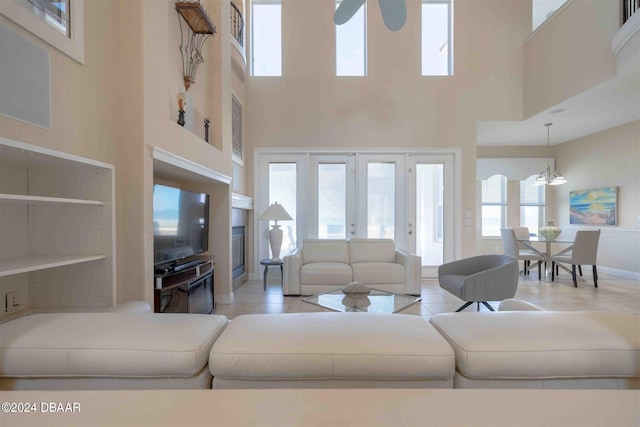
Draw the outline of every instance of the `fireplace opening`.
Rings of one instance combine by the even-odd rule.
[[[241,226],[236,226],[232,227],[232,278],[234,279],[241,275],[245,272],[245,225]]]

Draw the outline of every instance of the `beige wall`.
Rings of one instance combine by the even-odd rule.
[[[635,121],[630,123],[569,142],[555,147],[556,159],[556,166],[568,180],[567,184],[553,188],[546,194],[555,201],[556,210],[549,213],[549,218],[556,218],[556,224],[562,228],[564,233],[571,233],[578,229],[600,228],[602,231],[599,248],[599,266],[630,272],[640,273],[640,189],[640,121]],[[592,227],[574,226],[569,224],[569,191],[616,186],[619,192],[618,204],[619,208],[618,217],[619,225],[615,227]]]
[[[141,44],[135,41],[140,39],[140,2],[128,3],[125,8],[123,1],[96,2],[85,1],[85,63],[82,65],[0,16],[0,22],[50,52],[51,104],[51,129],[44,129],[0,115],[0,132],[4,137],[114,164],[116,168],[116,221],[118,225],[116,233],[117,297],[120,301],[142,297],[142,289],[128,284],[138,283],[142,241],[139,232],[141,223],[134,213],[141,195],[140,165],[133,160],[136,152],[141,152],[142,86],[140,54]]]
[[[0,116],[1,136],[97,160],[116,164],[117,252],[117,302],[140,299],[153,303],[152,273],[153,247],[151,222],[153,171],[152,147],[157,146],[223,175],[232,176],[231,155],[229,4],[221,1],[207,1],[206,8],[218,28],[218,34],[205,42],[205,62],[198,73],[196,83],[188,92],[193,99],[191,113],[198,114],[199,121],[208,115],[212,118],[211,145],[202,141],[203,130],[199,127],[192,132],[177,125],[177,92],[183,90],[179,52],[178,18],[172,0],[156,1],[111,0],[107,1],[85,1],[85,64],[81,65],[1,16],[0,22],[49,51],[51,55],[51,87],[52,129],[44,129]],[[231,286],[227,263],[230,238],[230,226],[217,231],[215,249],[220,251],[221,268],[216,268],[216,286]],[[211,218],[217,226],[230,220],[230,186],[212,183],[206,187],[220,208]]]
[[[335,77],[335,32],[332,20],[334,1],[285,1],[282,6],[283,26],[283,77],[250,77],[248,81],[250,115],[248,125],[249,144],[252,148],[273,147],[318,148],[462,147],[462,192],[463,208],[472,209],[475,191],[476,124],[478,120],[519,120],[523,118],[522,79],[522,43],[530,29],[530,3],[526,1],[482,1],[460,0],[455,2],[455,75],[451,77],[421,77],[420,70],[420,1],[407,1],[408,17],[405,27],[395,33],[384,28],[377,2],[370,2],[368,8],[368,77]],[[463,234],[462,253],[467,256],[475,253],[474,233]],[[249,186],[254,181],[250,175]]]
[[[565,97],[606,78],[614,65],[603,52],[603,40],[609,41],[614,18],[605,10],[613,0],[575,0],[570,7],[583,10],[582,2],[591,5],[583,12],[604,21],[594,27],[598,41],[585,34],[584,47],[595,46],[592,67],[564,65],[562,77],[549,91],[542,91],[536,67],[525,87],[523,65],[540,53],[557,44],[557,39],[543,43],[532,38],[523,51],[522,41],[530,34],[530,2],[526,0],[455,0],[455,75],[451,77],[420,77],[419,1],[408,0],[408,24],[399,32],[389,32],[383,25],[376,1],[369,4],[369,75],[364,78],[335,78],[333,1],[283,1],[284,76],[280,78],[247,77],[246,84],[232,71],[228,3],[216,0],[205,3],[219,33],[206,42],[205,61],[189,94],[200,117],[211,116],[211,144],[206,144],[199,135],[177,125],[176,96],[181,87],[176,15],[172,1],[85,1],[85,65],[79,64],[0,16],[1,22],[51,52],[52,128],[47,131],[0,115],[0,132],[2,136],[116,165],[118,302],[142,298],[151,302],[151,265],[152,259],[151,200],[154,175],[151,147],[156,146],[224,175],[232,176],[230,99],[232,91],[242,97],[245,126],[245,159],[240,171],[239,193],[253,195],[253,148],[266,147],[318,148],[457,147],[462,148],[462,208],[472,209],[475,198],[476,123],[480,120],[519,120],[555,101],[553,95]],[[589,137],[561,146],[557,154],[558,166],[569,180],[568,186],[621,185],[621,229],[637,228],[638,176],[630,167],[638,165],[637,124]],[[618,161],[627,166],[605,166],[611,175],[625,169],[633,179],[618,178],[622,184],[575,180],[584,170],[575,171],[577,159],[570,151],[578,145],[594,164],[615,135],[621,141]],[[212,217],[217,225],[230,223],[229,187],[211,183],[197,188],[209,188],[221,208]],[[221,251],[220,264],[225,265],[230,245],[230,230],[223,230],[216,244]],[[475,234],[463,235],[463,256],[475,254]],[[216,284],[230,285],[230,272],[226,272],[216,268]],[[619,257],[606,255],[614,266]],[[559,212],[564,209],[559,195]],[[628,157],[626,149],[636,154]]]
[[[137,164],[142,166],[142,207],[131,214],[140,216],[143,225],[142,234],[144,260],[138,268],[143,276],[139,286],[144,292],[144,298],[148,301],[153,301],[152,288],[153,279],[151,266],[153,258],[152,203],[152,186],[154,178],[152,148],[156,147],[209,170],[228,177],[232,177],[231,146],[231,80],[229,2],[220,1],[204,1],[205,8],[217,28],[217,34],[206,41],[203,50],[205,63],[200,66],[195,84],[188,89],[195,110],[187,113],[196,115],[194,132],[177,124],[177,93],[183,90],[180,55],[176,55],[180,43],[178,17],[172,0],[164,2],[148,1],[142,3],[142,30],[144,95],[143,144],[144,150]],[[203,183],[196,176],[183,177],[181,171],[176,171],[175,176],[161,176],[184,188],[207,192],[212,197],[210,240],[212,244],[210,250],[216,257],[216,294],[225,294],[221,298],[226,301],[231,290],[230,252],[231,230],[230,185],[221,185],[214,180]],[[211,117],[210,138],[209,144],[203,140],[202,118]]]
[[[525,117],[532,116],[615,76],[616,72],[616,60],[609,44],[620,27],[620,0],[571,0],[566,7],[537,31],[524,45],[524,109]]]
[[[556,167],[568,181],[566,185],[546,187],[546,219],[554,221],[562,230],[562,237],[571,239],[576,231],[582,229],[601,229],[598,256],[598,270],[636,279],[640,273],[640,182],[640,121],[635,121],[553,147],[553,155],[556,160]],[[618,186],[618,226],[606,226],[598,227],[571,225],[569,221],[569,195],[571,191],[611,186]],[[517,200],[509,203],[508,226],[519,226],[518,181],[508,181],[508,201]],[[502,253],[502,244],[499,238],[481,238],[478,228],[478,253]],[[478,181],[477,213],[480,213],[480,185]],[[512,155],[518,150],[515,148],[509,151]]]

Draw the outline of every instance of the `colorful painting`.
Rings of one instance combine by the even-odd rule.
[[[570,224],[587,225],[599,226],[604,225],[617,226],[617,197],[618,187],[605,187],[601,188],[575,191],[570,191]]]

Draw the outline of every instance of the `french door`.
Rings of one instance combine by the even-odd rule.
[[[297,217],[291,229],[296,231],[297,237],[290,239],[301,246],[304,238],[348,239],[356,237],[369,238],[393,238],[397,247],[421,255],[423,277],[437,277],[437,267],[443,263],[454,259],[455,249],[454,192],[454,154],[368,153],[320,154],[305,153],[292,156],[276,155],[261,156],[267,161],[261,169],[266,172],[257,186],[267,190],[271,203],[274,195],[284,191],[296,195],[294,211]],[[282,182],[288,189],[279,189],[277,183],[284,170],[296,170],[295,179],[291,173]],[[267,246],[266,242],[259,242],[258,246]]]

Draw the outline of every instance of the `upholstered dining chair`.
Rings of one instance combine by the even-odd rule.
[[[527,274],[530,267],[530,261],[537,261],[538,271],[538,280],[542,280],[541,267],[545,257],[541,254],[530,250],[525,251],[520,249],[518,240],[514,229],[501,229],[501,235],[503,244],[504,254],[525,262],[524,274]]]
[[[521,255],[531,254],[534,253],[531,249],[526,246],[521,240],[529,240],[530,234],[528,227],[512,227],[516,235],[519,253]],[[523,274],[529,274],[530,264],[531,259],[524,259],[523,262]]]
[[[490,310],[495,311],[487,301],[500,301],[514,297],[517,289],[519,271],[518,262],[514,257],[498,254],[476,256],[442,264],[438,269],[439,286],[467,303],[455,311],[460,312],[477,301],[479,312],[480,302]]]
[[[576,265],[578,267],[582,276],[581,265],[592,265],[593,278],[595,287],[598,287],[597,278],[598,280],[596,262],[597,264],[597,252],[600,234],[600,230],[579,230],[576,233],[573,245],[566,249],[555,255],[551,256],[552,268],[552,281],[555,280],[555,276],[557,272],[557,264],[571,264],[572,279],[575,287],[577,287]]]

